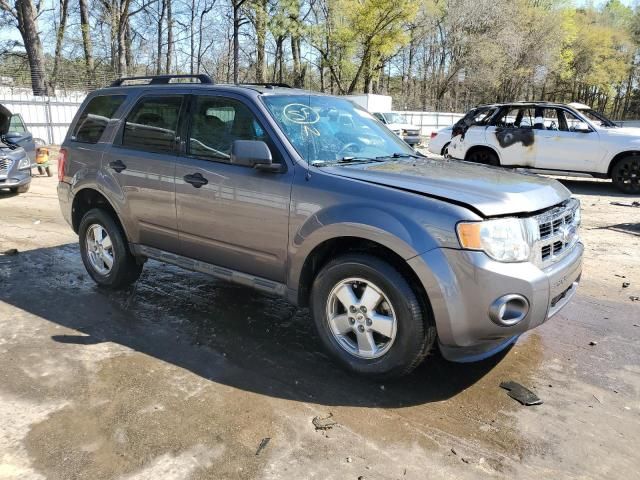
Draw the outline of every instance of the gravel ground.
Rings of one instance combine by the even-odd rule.
[[[640,296],[640,208],[629,206],[640,197],[619,196],[608,182],[563,180],[583,204],[583,235],[586,251],[582,285],[572,303],[550,321],[521,338],[514,348],[497,358],[471,365],[450,364],[434,354],[410,377],[382,385],[355,378],[334,367],[321,350],[313,332],[308,312],[242,287],[220,283],[205,276],[149,261],[137,286],[121,293],[98,290],[81,266],[76,237],[60,215],[55,189],[57,179],[37,176],[26,195],[0,194],[0,252],[16,247],[18,255],[0,255],[0,473],[0,479],[154,479],[243,478],[394,479],[549,478],[602,479],[637,478],[640,461],[640,304],[631,297]],[[498,384],[506,379],[520,382],[538,394],[545,404],[525,408],[507,396]],[[327,430],[316,430],[312,419],[329,417],[337,423]]]

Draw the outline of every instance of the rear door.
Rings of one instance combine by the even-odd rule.
[[[286,268],[290,195],[294,171],[292,165],[287,165],[267,128],[269,123],[262,121],[260,112],[238,95],[193,95],[189,117],[189,128],[185,144],[185,155],[178,160],[176,172],[176,202],[182,255],[209,263],[284,283]],[[274,163],[282,163],[281,173],[262,171],[230,163],[231,146],[234,140],[262,140],[271,148]]]
[[[120,200],[131,241],[168,251],[176,252],[178,246],[178,238],[175,203],[175,171],[179,140],[178,133],[181,116],[186,105],[186,95],[171,93],[164,94],[155,90],[142,95],[126,115],[112,147],[105,152],[103,166],[113,182],[117,183],[124,198]]]
[[[537,125],[536,134],[536,160],[535,167],[542,169],[562,170],[582,172],[593,172],[598,170],[597,165],[605,152],[601,145],[598,133],[581,119],[571,112],[562,108],[557,107],[553,108],[539,108],[537,116],[542,121]]]
[[[534,126],[535,120],[535,109],[531,106],[522,106],[517,105],[503,107],[486,130],[486,143],[499,153],[501,165],[508,166],[520,166],[533,167],[536,159]]]

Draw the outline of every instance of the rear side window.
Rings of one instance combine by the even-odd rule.
[[[108,123],[125,99],[126,95],[112,95],[108,96],[97,96],[89,101],[78,120],[71,138],[72,140],[84,143],[97,143],[105,130]]]
[[[176,133],[183,100],[183,96],[170,96],[166,97],[145,97],[138,103],[127,117],[125,123],[122,145],[126,147],[159,153],[174,153],[176,149]]]

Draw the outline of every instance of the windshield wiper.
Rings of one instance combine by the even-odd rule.
[[[311,162],[312,165],[318,167],[323,167],[333,165],[360,163],[379,162],[384,161],[378,158],[364,157],[354,157],[346,156],[338,160],[315,160]]]
[[[380,156],[376,157],[376,159],[381,160],[392,158],[394,159],[403,158],[413,158],[417,159],[419,158],[423,158],[425,157],[419,155],[406,153],[397,153],[397,152],[390,155]]]

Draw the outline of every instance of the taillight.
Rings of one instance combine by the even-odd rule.
[[[431,134],[430,138],[432,139],[436,137],[438,134],[438,132],[434,131],[432,131]]]
[[[58,166],[57,164],[58,177],[59,181],[63,181],[65,174],[65,170],[67,157],[67,153],[66,149],[62,148],[59,150],[58,159]]]

